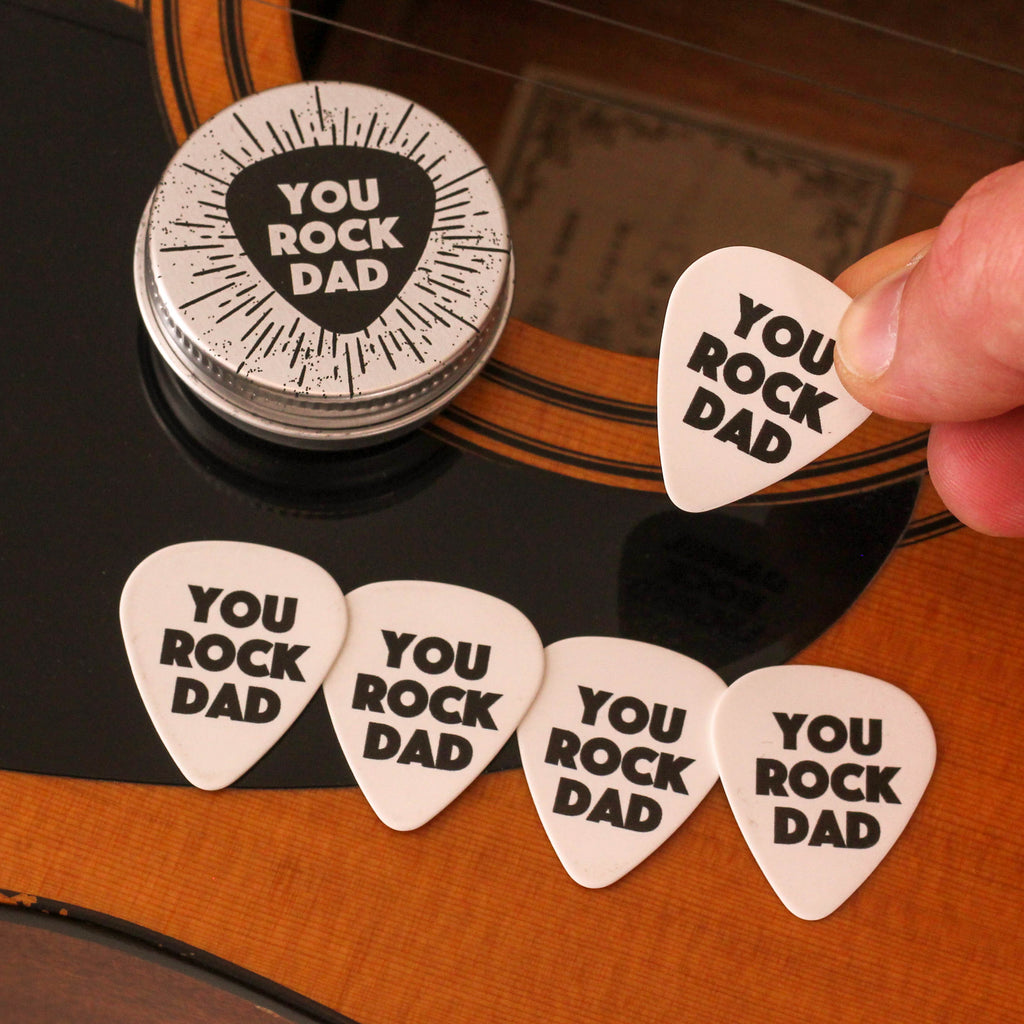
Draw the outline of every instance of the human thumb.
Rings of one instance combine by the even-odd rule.
[[[851,395],[875,411],[894,418],[924,422],[971,421],[996,416],[1024,404],[1024,166],[1024,162],[993,173],[971,188],[946,216],[927,248],[856,296],[840,326],[836,350],[836,368]]]

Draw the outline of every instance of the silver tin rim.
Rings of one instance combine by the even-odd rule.
[[[367,394],[325,395],[292,392],[281,386],[265,386],[256,379],[236,373],[209,353],[164,292],[153,268],[153,208],[164,178],[149,199],[141,219],[134,248],[134,282],[141,316],[157,352],[171,370],[203,404],[228,421],[261,438],[294,447],[332,449],[371,444],[408,432],[436,415],[479,374],[494,349],[508,320],[514,284],[514,262],[509,244],[506,268],[486,317],[450,356],[428,368],[417,377],[390,388],[379,388]],[[308,87],[315,83],[299,83],[269,92]],[[285,303],[288,297],[277,293]]]

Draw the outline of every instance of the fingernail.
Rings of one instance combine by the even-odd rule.
[[[901,303],[904,289],[913,268],[912,263],[879,282],[856,298],[848,308],[840,324],[836,348],[836,358],[851,375],[867,381],[879,379],[888,369],[895,354]]]

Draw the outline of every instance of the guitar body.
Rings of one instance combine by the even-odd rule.
[[[118,560],[94,566],[94,586],[75,597],[92,608],[103,678],[131,688],[116,633],[116,595],[130,568],[153,549],[207,529],[291,547],[329,563],[344,588],[415,570],[501,593],[531,616],[546,642],[592,627],[689,649],[732,678],[747,667],[784,659],[846,668],[894,682],[921,703],[936,730],[939,760],[930,786],[904,834],[870,879],[835,913],[818,923],[799,920],[781,906],[743,843],[721,788],[716,786],[683,827],[649,859],[607,890],[584,890],[565,875],[541,827],[513,751],[427,826],[404,834],[384,827],[339,766],[302,763],[302,747],[319,752],[324,723],[313,716],[263,773],[215,794],[183,786],[147,737],[137,772],[116,760],[56,773],[20,747],[0,765],[0,902],[118,927],[244,981],[324,1019],[377,1023],[721,1022],[1013,1020],[1024,1010],[1020,901],[1024,856],[1017,766],[1022,762],[1024,545],[957,529],[925,479],[923,429],[874,419],[810,469],[705,526],[681,525],[661,490],[654,409],[655,361],[593,349],[512,321],[487,371],[418,440],[407,493],[337,493],[338,507],[288,507],[289,483],[252,473],[224,474],[231,443],[181,429],[180,398],[150,379],[124,429],[151,431],[150,450],[176,473],[170,511],[160,508],[155,486],[117,533]],[[164,118],[175,140],[243,94],[299,78],[288,11],[258,3],[151,0],[141,10],[118,12],[145,25]],[[743,546],[756,525],[757,559],[792,566],[793,602],[763,615],[764,635],[748,644],[694,619],[678,636],[697,570]],[[52,591],[89,538],[74,536],[74,517],[91,515],[86,502],[69,510],[69,535],[37,553]],[[412,554],[376,551],[373,533],[405,507]],[[39,500],[48,452],[4,490],[6,502]],[[41,693],[91,685],[90,666],[69,661],[62,679],[40,679]],[[412,526],[422,508],[440,514],[455,501],[475,524]],[[11,657],[21,675],[2,680],[9,717],[33,683],[29,669]],[[74,725],[88,741],[117,733],[101,702],[95,718]],[[21,563],[8,551],[4,563],[7,589]],[[850,581],[838,596],[820,590],[832,578]],[[43,751],[48,737],[40,730],[23,743]],[[146,365],[134,346],[126,366]],[[729,611],[707,597],[704,611]]]

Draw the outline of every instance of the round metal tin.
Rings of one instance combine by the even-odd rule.
[[[513,263],[505,214],[495,182],[477,154],[450,125],[411,101],[368,86],[320,82],[289,85],[247,97],[213,117],[186,140],[160,179],[141,220],[135,251],[135,286],[143,319],[159,354],[200,400],[239,427],[264,438],[296,446],[329,448],[372,443],[409,430],[433,416],[481,370],[505,325],[512,296]]]

